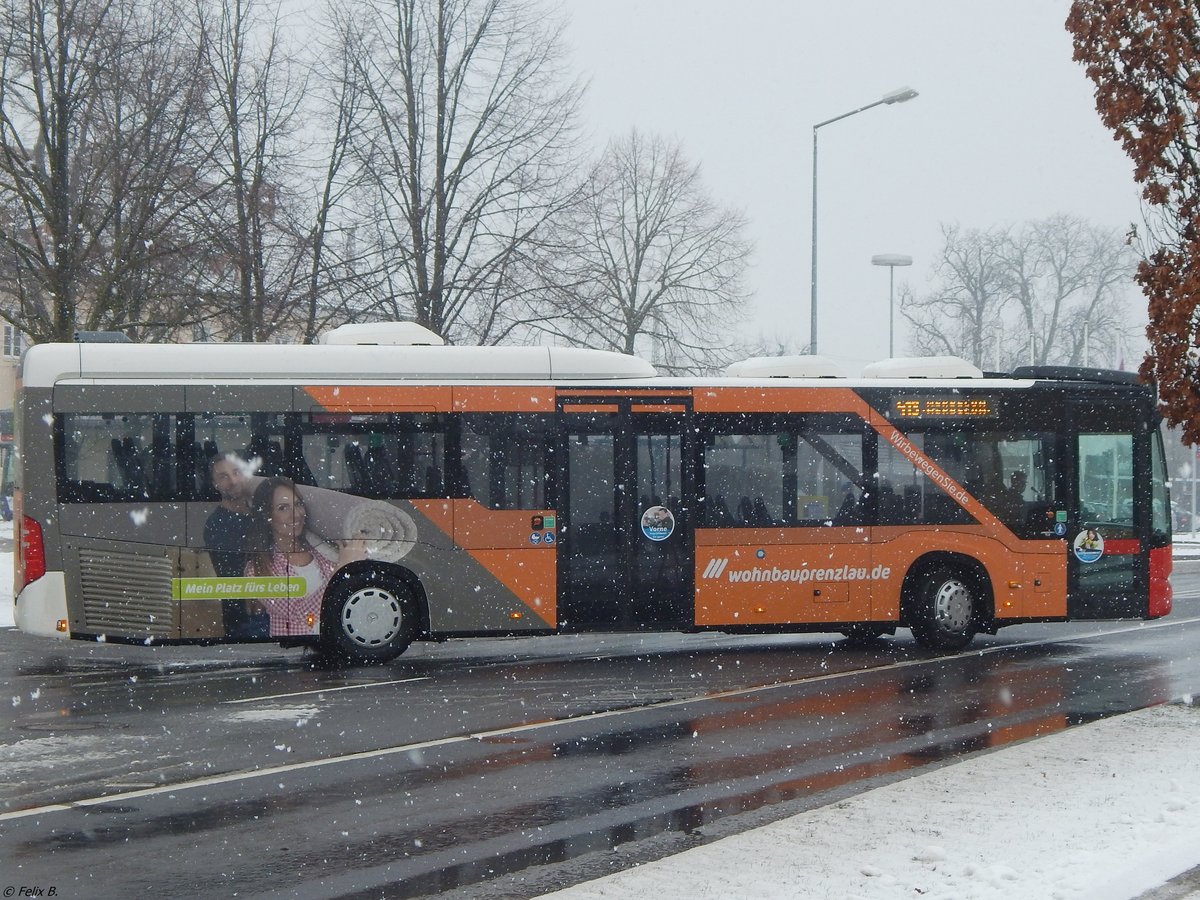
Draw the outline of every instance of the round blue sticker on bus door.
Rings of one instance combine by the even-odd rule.
[[[1091,563],[1100,559],[1104,550],[1104,539],[1097,529],[1087,528],[1079,533],[1074,540],[1073,549],[1076,557],[1083,563]]]
[[[675,527],[675,518],[670,510],[662,506],[653,506],[646,510],[641,517],[641,528],[644,536],[653,541],[663,541],[670,537]]]

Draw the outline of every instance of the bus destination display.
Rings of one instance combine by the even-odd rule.
[[[894,401],[894,413],[897,418],[906,419],[921,419],[990,418],[996,416],[996,407],[988,397],[961,398],[939,397],[908,397]]]

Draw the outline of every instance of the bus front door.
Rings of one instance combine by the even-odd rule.
[[[1141,616],[1144,612],[1148,578],[1143,537],[1149,510],[1140,509],[1134,498],[1149,492],[1138,487],[1149,483],[1149,436],[1137,427],[1133,411],[1099,398],[1095,401],[1076,401],[1070,404],[1071,424],[1069,440],[1073,442],[1072,504],[1067,525],[1068,581],[1068,616],[1081,619],[1105,619]]]
[[[677,630],[693,623],[693,540],[690,504],[691,474],[685,460],[689,442],[684,427],[686,407],[680,403],[639,403],[626,397],[600,400],[588,397],[586,403],[563,402],[565,465],[560,484],[559,573],[559,628],[564,631],[615,630]]]

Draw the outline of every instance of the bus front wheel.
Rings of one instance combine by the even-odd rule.
[[[336,660],[353,663],[379,664],[387,662],[402,654],[416,636],[417,616],[412,592],[401,583],[377,572],[364,572],[352,575],[334,584],[327,595],[323,612],[321,640],[322,649]]]
[[[940,651],[958,650],[968,645],[976,634],[979,593],[974,581],[955,568],[943,566],[931,570],[922,577],[917,586],[910,618],[910,628],[917,643],[925,649]]]

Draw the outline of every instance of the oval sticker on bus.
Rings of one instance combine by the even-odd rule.
[[[1099,531],[1093,528],[1087,528],[1078,534],[1073,543],[1074,554],[1082,563],[1091,563],[1100,559],[1104,550],[1104,540]]]
[[[645,537],[653,541],[663,541],[670,537],[675,527],[675,520],[671,511],[664,506],[653,506],[646,510],[641,517],[641,528]]]

